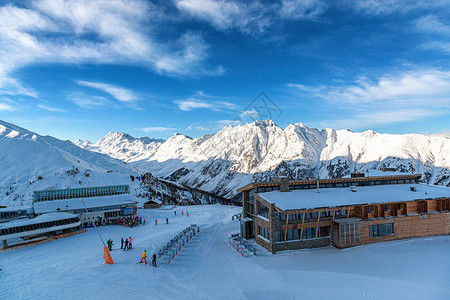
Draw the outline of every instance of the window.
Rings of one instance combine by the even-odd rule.
[[[259,229],[259,235],[263,237],[268,240],[270,240],[270,234],[269,230],[263,227],[259,226],[258,225]]]
[[[368,213],[373,213],[374,212],[374,208],[371,204],[369,207],[368,205]]]
[[[326,226],[322,227],[319,227],[318,237],[326,237],[330,236],[330,226]]]
[[[316,228],[305,228],[304,230],[303,228],[302,236],[302,240],[308,239],[312,239],[315,238],[316,232]]]
[[[260,202],[259,201],[258,210],[259,208],[258,215],[259,215],[265,218],[269,219],[269,209],[264,205]]]
[[[394,228],[393,223],[386,223],[388,224],[383,224],[373,225],[369,226],[369,233],[370,237],[376,237],[389,235],[394,234]]]
[[[397,211],[402,210],[403,210],[403,206],[402,203],[397,203],[396,206]]]
[[[353,223],[346,223],[340,224],[339,230],[340,232],[340,243],[343,244],[349,244],[360,243],[360,224],[359,222],[355,222]]]

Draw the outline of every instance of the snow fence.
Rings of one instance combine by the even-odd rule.
[[[200,232],[200,228],[196,224],[192,224],[173,237],[165,246],[158,251],[158,260],[163,262],[167,262],[167,264],[170,264],[180,252],[182,248],[188,244],[190,240],[196,236]]]
[[[239,233],[230,233],[228,242],[242,257],[246,257],[252,255],[256,255],[256,249],[253,245],[243,238],[239,236]]]

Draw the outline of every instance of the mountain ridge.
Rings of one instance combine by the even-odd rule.
[[[103,138],[96,143],[89,145],[89,150],[105,154],[124,161],[143,172],[151,172],[156,176],[213,192],[228,197],[236,196],[236,189],[250,182],[270,180],[277,175],[286,175],[294,179],[305,179],[310,177],[333,178],[347,175],[351,172],[365,172],[369,170],[391,167],[400,172],[423,173],[423,182],[450,186],[450,138],[416,134],[406,134],[402,135],[378,133],[372,130],[357,133],[347,129],[340,130],[311,128],[301,123],[290,124],[283,129],[269,119],[241,125],[223,127],[217,134],[210,134],[197,138],[193,138],[177,133],[165,141],[153,141],[146,146],[136,143],[131,143],[126,139],[117,136],[106,143]],[[84,147],[82,142],[77,142],[77,146]]]

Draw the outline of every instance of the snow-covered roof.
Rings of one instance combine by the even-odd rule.
[[[94,208],[114,206],[127,205],[135,205],[139,202],[135,197],[129,194],[121,194],[123,195],[106,196],[98,197],[82,198],[50,201],[36,202],[34,204],[34,211],[38,214],[57,211],[58,208],[63,211],[66,210],[75,210],[84,209],[85,207],[82,202],[83,200],[87,208]]]
[[[43,214],[37,217],[29,219],[25,219],[15,220],[3,223],[0,224],[0,228],[2,229],[23,226],[37,224],[39,223],[55,221],[69,219],[77,217],[77,215],[69,213],[63,212],[51,212],[53,213],[49,213]]]
[[[393,185],[367,186],[360,186],[356,187],[357,192],[353,192],[348,188],[324,188],[320,189],[320,193],[317,193],[316,189],[294,190],[289,192],[282,192],[276,191],[261,193],[257,194],[265,200],[275,205],[282,210],[307,209],[352,205],[410,201],[420,199],[450,197],[450,188],[439,186],[416,184],[395,184]],[[409,187],[415,187],[416,191],[411,191]]]

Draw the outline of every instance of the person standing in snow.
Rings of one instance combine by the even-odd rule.
[[[156,260],[156,254],[153,254],[152,263],[153,266],[157,267]]]
[[[141,264],[144,259],[145,263],[146,265],[147,263],[146,256],[147,258],[146,250],[144,250],[142,254],[142,258],[140,262]]]
[[[125,252],[128,248],[128,243],[129,243],[127,238],[126,240],[125,238],[124,250]]]
[[[122,236],[121,241],[121,249],[123,249],[124,244],[124,240]]]
[[[155,225],[157,225],[157,219],[155,219]]]
[[[174,211],[174,215],[176,216],[176,211]]]
[[[146,220],[144,218],[143,223],[144,226],[146,221]]]
[[[133,238],[129,237],[129,244],[128,248],[129,250],[132,249],[132,239]]]
[[[166,220],[166,224],[170,223],[169,222],[167,217]]]

